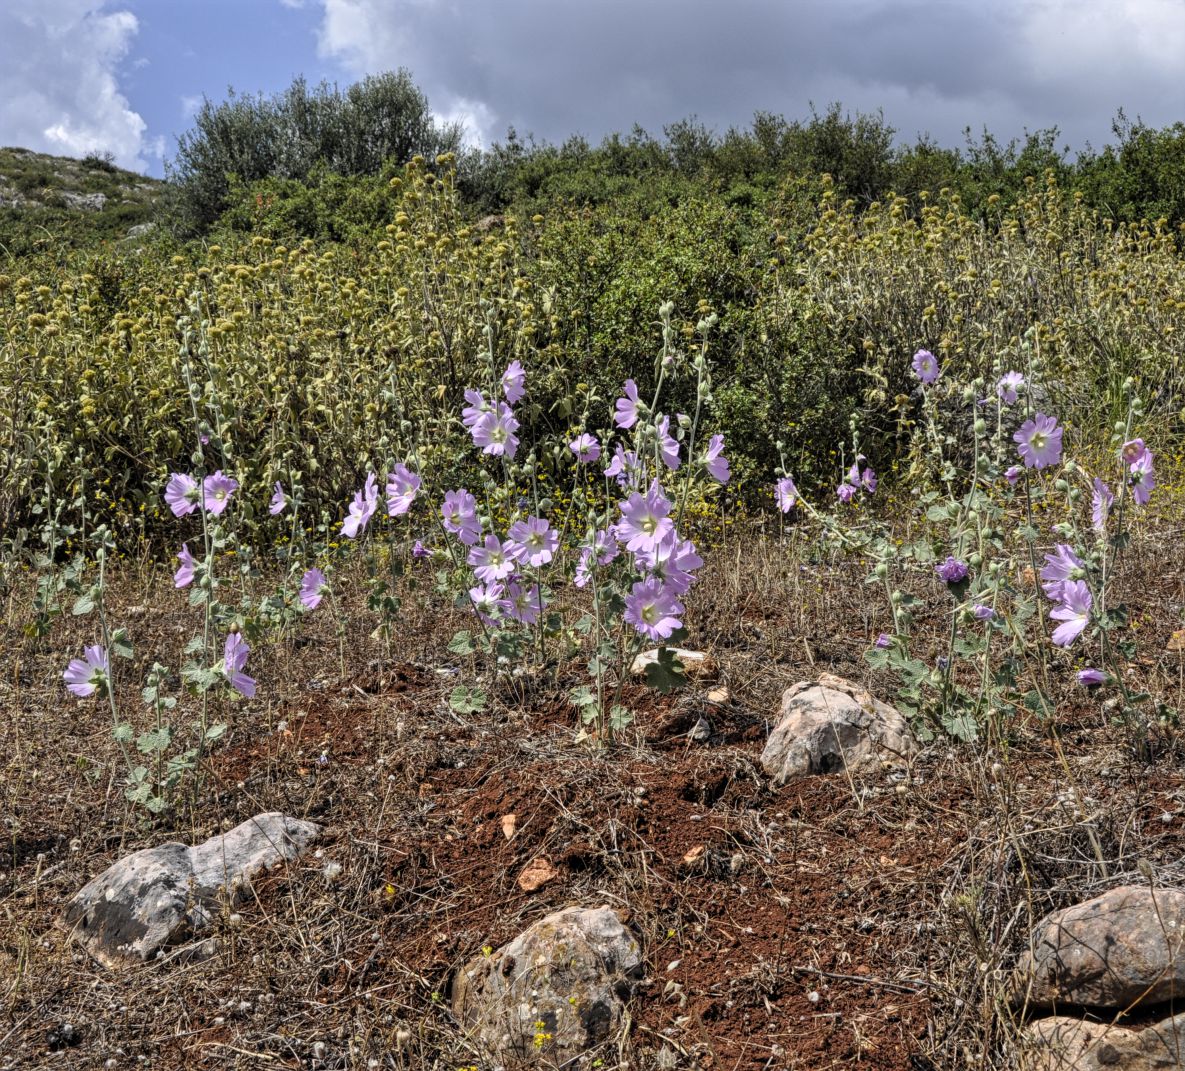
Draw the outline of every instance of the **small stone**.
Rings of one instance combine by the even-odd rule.
[[[693,726],[688,734],[691,740],[699,743],[703,743],[709,741],[712,735],[712,727],[710,722],[706,718],[700,717]]]
[[[667,648],[682,666],[684,675],[689,679],[696,680],[710,679],[715,676],[717,667],[714,659],[708,653],[678,648]],[[636,656],[631,666],[631,672],[635,675],[644,675],[648,666],[659,663],[659,649],[655,648],[643,652]]]
[[[529,862],[524,868],[517,879],[517,883],[524,892],[532,892],[558,877],[558,871],[546,856],[539,856]]]

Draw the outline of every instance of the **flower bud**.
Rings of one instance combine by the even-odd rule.
[[[981,567],[983,562],[983,556],[977,552],[971,554],[968,559],[968,564],[973,568],[977,569]]]
[[[889,569],[886,563],[882,561],[877,563],[874,572],[877,577],[883,579],[887,577]]]
[[[974,404],[976,398],[976,394],[974,388],[969,386],[964,389],[962,397],[965,404]]]
[[[974,430],[977,435],[985,435],[987,428],[986,421],[982,418],[977,418],[974,423]]]

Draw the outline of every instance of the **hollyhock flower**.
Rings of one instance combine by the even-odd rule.
[[[468,553],[467,561],[473,567],[476,577],[487,585],[508,578],[514,570],[515,561],[501,542],[494,534],[486,535],[483,545],[473,546]]]
[[[1087,687],[1091,687],[1103,684],[1107,678],[1105,673],[1096,668],[1089,667],[1079,671],[1076,675],[1077,679],[1080,684]]]
[[[324,592],[327,587],[325,574],[319,569],[314,567],[309,569],[303,574],[299,591],[299,600],[306,610],[316,609],[322,600]]]
[[[596,556],[597,563],[603,566],[611,563],[619,555],[619,546],[616,536],[610,527],[605,529],[597,530],[594,536],[593,551]]]
[[[1149,501],[1156,482],[1153,467],[1153,455],[1151,451],[1145,450],[1140,459],[1130,466],[1129,471],[1133,498],[1138,505],[1146,505]]]
[[[508,533],[509,540],[505,548],[513,560],[523,565],[539,568],[552,560],[559,544],[558,534],[551,529],[547,520],[533,516],[524,521],[519,521],[512,525]]]
[[[1141,437],[1128,441],[1123,444],[1120,451],[1123,461],[1129,465],[1133,465],[1141,460],[1147,451],[1147,447]]]
[[[691,541],[681,540],[677,532],[673,530],[652,550],[638,552],[635,557],[635,563],[640,570],[665,583],[668,589],[677,594],[684,594],[695,580],[694,572],[703,566],[704,562]]]
[[[630,483],[639,466],[637,452],[624,450],[621,444],[617,443],[613,459],[604,471],[606,477],[615,477],[619,485],[624,488]]]
[[[724,437],[720,433],[711,437],[708,448],[703,459],[705,467],[714,480],[722,484],[727,484],[731,478],[730,465],[727,459],[723,455]]]
[[[1020,456],[1026,467],[1041,469],[1057,463],[1062,457],[1062,430],[1057,424],[1056,418],[1037,412],[1035,417],[1027,420],[1013,436],[1013,440],[1018,444]]]
[[[501,379],[501,383],[504,395],[508,403],[514,405],[525,396],[525,370],[517,359],[510,362]]]
[[[891,645],[891,639],[887,634],[882,632],[878,636],[874,643],[874,646],[879,649],[888,649]]]
[[[1107,484],[1101,479],[1096,476],[1093,480],[1092,505],[1092,523],[1095,530],[1101,533],[1105,530],[1108,516],[1114,501],[1114,496]]]
[[[593,553],[592,548],[586,546],[581,550],[573,576],[573,583],[579,588],[584,588],[592,578],[592,563]]]
[[[1086,565],[1074,552],[1072,547],[1067,544],[1056,544],[1054,551],[1045,553],[1046,563],[1040,573],[1043,588],[1048,598],[1054,601],[1061,599],[1064,586],[1067,581],[1080,580],[1086,576]]]
[[[962,561],[952,556],[948,556],[946,560],[935,567],[935,571],[944,582],[950,584],[960,582],[968,577],[968,566]]]
[[[282,483],[278,481],[274,485],[274,492],[269,503],[269,515],[275,516],[281,513],[286,507],[288,503],[288,499],[283,489]]]
[[[77,697],[87,697],[99,690],[105,690],[109,685],[109,662],[106,650],[100,645],[84,646],[84,659],[72,659],[63,674],[63,678],[69,691]]]
[[[975,618],[980,621],[988,621],[992,620],[997,616],[995,610],[991,607],[981,603],[977,603],[972,605],[972,613]]]
[[[251,648],[239,633],[233,632],[228,635],[225,642],[223,670],[230,685],[247,698],[254,697],[256,689],[256,680],[242,672]]]
[[[341,529],[341,534],[353,539],[363,532],[376,512],[378,503],[377,479],[374,474],[369,473],[363,489],[356,492],[348,510],[348,514]]]
[[[632,428],[638,420],[640,402],[635,381],[631,379],[627,379],[624,386],[625,397],[621,397],[616,400],[614,420],[618,427],[624,429]]]
[[[580,434],[567,445],[581,464],[590,464],[598,460],[601,455],[601,447],[596,437],[586,432]]]
[[[416,540],[412,549],[412,556],[414,560],[421,561],[430,557],[431,553],[420,540]]]
[[[1081,580],[1067,580],[1062,586],[1060,597],[1063,603],[1051,611],[1051,617],[1055,620],[1062,622],[1054,632],[1051,638],[1055,645],[1068,648],[1081,634],[1088,624],[1093,600],[1090,592],[1085,582]]]
[[[669,516],[671,505],[658,481],[653,480],[645,496],[635,491],[626,501],[619,502],[622,518],[617,527],[617,537],[625,542],[627,551],[635,552],[653,550],[668,534],[674,531],[674,524]]]
[[[488,626],[496,626],[501,609],[500,601],[503,589],[499,584],[476,586],[468,590],[469,597],[480,620]]]
[[[205,502],[205,507],[211,514],[220,515],[224,512],[229,502],[230,498],[239,486],[238,482],[231,477],[225,476],[221,470],[217,470],[214,474],[205,477],[203,484],[203,495]]]
[[[480,525],[476,516],[476,499],[464,488],[458,490],[447,492],[441,509],[441,513],[445,529],[459,538],[462,543],[471,546],[477,542],[480,536]]]
[[[1023,467],[1014,465],[1008,468],[1005,473],[1005,477],[1009,484],[1014,487],[1018,482],[1023,471]]]
[[[854,486],[858,486],[860,482],[861,470],[861,463],[866,459],[864,454],[858,454],[852,464],[846,480]]]
[[[473,389],[466,389],[464,393],[465,399],[469,404],[462,409],[462,422],[466,428],[472,429],[482,417],[492,410],[492,405],[486,400],[481,392]]]
[[[166,502],[175,516],[179,517],[187,515],[198,508],[198,486],[195,480],[187,474],[173,473],[166,486],[164,497]]]
[[[674,593],[660,580],[653,578],[633,584],[627,600],[623,618],[639,632],[654,641],[666,641],[682,623],[678,616],[684,612],[684,608]]]
[[[912,361],[912,367],[919,380],[925,385],[931,385],[938,379],[940,372],[938,361],[930,351],[921,348],[915,354]]]
[[[849,503],[855,495],[857,489],[845,481],[838,486],[836,490],[836,494],[840,501],[845,503]]]
[[[495,409],[483,415],[471,429],[471,434],[475,445],[483,449],[483,453],[493,456],[505,456],[509,459],[513,459],[520,441],[515,434],[520,425],[509,407],[503,403],[499,403]]]
[[[788,513],[796,505],[798,498],[798,492],[794,480],[788,476],[778,479],[775,490],[776,503],[781,512]]]
[[[187,543],[183,543],[182,547],[177,556],[181,566],[174,572],[174,583],[176,588],[182,588],[189,585],[194,580],[195,572],[195,560],[188,549]]]
[[[1022,373],[1015,371],[1008,371],[997,381],[996,388],[998,397],[1006,404],[1014,404],[1018,399],[1018,389],[1024,384],[1024,377]]]
[[[874,470],[869,467],[864,469],[860,482],[864,490],[870,495],[875,493],[878,484],[878,480]]]
[[[505,596],[499,604],[506,616],[528,626],[535,624],[544,608],[544,604],[538,585],[531,585],[528,589],[519,583],[509,583],[506,588]]]
[[[657,428],[658,440],[661,457],[667,468],[673,471],[678,469],[680,464],[679,451],[679,444],[669,433],[670,418],[664,415],[659,422]]]
[[[386,498],[388,515],[393,517],[407,514],[422,484],[422,479],[416,474],[412,472],[402,463],[396,463],[386,482]]]

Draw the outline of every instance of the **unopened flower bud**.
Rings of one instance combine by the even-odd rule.
[[[875,568],[875,575],[879,578],[884,579],[888,574],[888,565],[884,562],[878,562]]]
[[[976,397],[975,391],[973,387],[969,386],[963,390],[963,402],[966,404],[974,404]]]
[[[974,430],[977,435],[982,435],[986,433],[987,428],[986,421],[982,418],[977,418],[974,424]]]

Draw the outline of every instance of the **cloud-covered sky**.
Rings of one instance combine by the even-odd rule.
[[[409,67],[439,115],[465,121],[471,141],[489,144],[510,127],[554,142],[576,132],[593,140],[638,123],[653,132],[691,113],[718,130],[747,125],[757,109],[799,118],[836,100],[853,110],[880,110],[906,140],[925,132],[943,144],[961,145],[963,128],[988,128],[1004,139],[1056,124],[1071,147],[1105,143],[1117,108],[1158,127],[1185,118],[1185,0],[706,0],[0,0],[0,143],[76,155],[95,149],[111,151],[121,164],[158,174],[202,95],[222,100],[229,85],[246,92],[276,92],[297,75],[346,83],[366,73]]]

